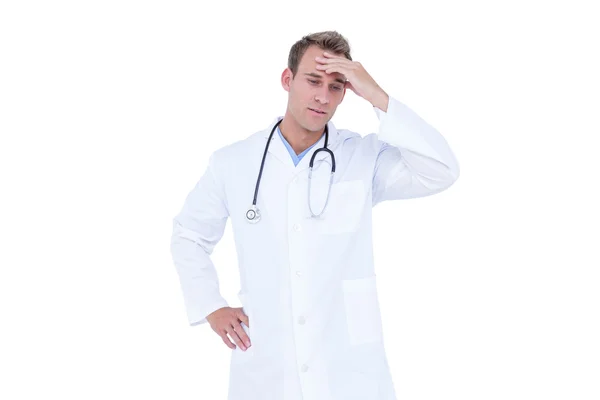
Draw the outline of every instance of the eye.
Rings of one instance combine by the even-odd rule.
[[[337,91],[341,91],[344,89],[340,86],[333,86],[333,88]],[[319,81],[308,79],[308,82],[312,84],[318,84],[319,82]]]

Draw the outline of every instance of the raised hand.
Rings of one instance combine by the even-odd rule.
[[[339,73],[345,76],[346,80],[346,87],[350,89],[359,96],[385,111],[387,108],[387,102],[388,96],[385,92],[375,81],[365,69],[360,62],[348,60],[347,58],[334,55],[324,51],[323,56],[314,58],[318,63],[316,68],[324,71],[328,74],[335,72]]]

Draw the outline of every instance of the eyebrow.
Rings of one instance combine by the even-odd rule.
[[[321,79],[324,77],[320,75],[315,73],[304,73],[304,75],[313,77]],[[341,84],[345,84],[345,81],[340,78],[336,78],[335,81],[341,83]]]

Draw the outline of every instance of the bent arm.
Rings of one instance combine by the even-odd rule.
[[[229,306],[220,293],[217,272],[210,257],[214,248],[223,235],[229,213],[227,208],[224,191],[215,176],[215,169],[213,156],[211,156],[208,166],[203,175],[188,195],[180,212],[173,220],[173,229],[170,247],[172,258],[178,274],[185,304],[189,324],[192,326],[207,323],[206,316],[220,308]]]
[[[438,193],[448,188],[459,178],[459,167],[455,156],[443,136],[408,107],[396,99],[390,96],[386,112],[374,106],[374,109],[380,121],[379,129],[377,134],[380,144],[373,177],[373,205],[383,201],[421,197]]]

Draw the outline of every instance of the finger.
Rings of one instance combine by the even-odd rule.
[[[226,332],[224,330],[223,332],[220,336],[225,344],[230,348],[233,349],[235,349],[235,345],[229,340],[229,337],[228,337]]]
[[[315,57],[315,60],[319,63],[324,64],[328,64],[337,63],[349,66],[353,64],[353,62],[347,59],[343,58],[331,58]]]
[[[350,71],[346,68],[340,65],[334,64],[331,64],[327,65],[317,65],[316,68],[320,70],[324,70],[327,74],[334,72],[342,73],[340,74],[344,75],[347,79]]]
[[[338,62],[332,61],[330,62],[325,62],[317,64],[316,65],[317,68],[321,67],[336,66],[344,67],[348,68],[348,66]]]
[[[241,310],[238,316],[239,319],[244,322],[247,327],[250,327],[249,321],[249,317],[242,311]]]
[[[350,64],[335,62],[331,62],[329,63],[322,64],[318,64],[317,63],[316,68],[321,70],[323,69],[322,67],[334,67],[339,68],[341,73],[347,74],[353,72],[358,72],[359,68],[354,64]]]
[[[324,64],[316,65],[316,68],[320,70],[322,70],[334,68],[339,68],[337,69],[346,68],[342,65],[338,64],[335,64],[331,63],[333,64]]]
[[[333,60],[329,60],[331,61],[319,63],[315,66],[318,67],[337,66],[341,68],[345,68],[349,70],[353,70],[357,68],[352,64],[350,64]]]
[[[240,323],[236,322],[235,324],[234,322],[234,329],[246,347],[250,347],[251,345],[250,339],[243,328]]]
[[[243,349],[242,350],[246,351],[247,349],[244,343],[243,344],[239,336],[232,326],[230,326],[227,330],[228,335],[232,338],[236,345]]]

